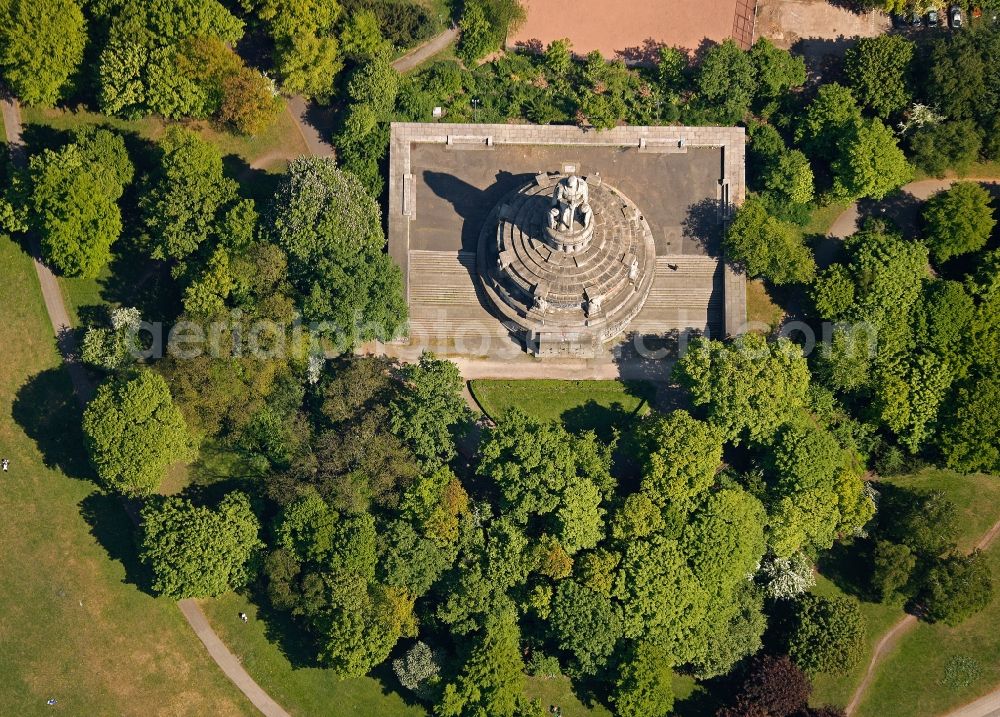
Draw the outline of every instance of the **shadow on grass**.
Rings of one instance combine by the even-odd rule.
[[[873,559],[873,546],[871,540],[856,540],[848,544],[838,542],[829,550],[819,556],[817,564],[820,573],[829,579],[845,593],[869,602],[879,602],[878,597],[871,591],[871,583]]]
[[[60,470],[69,477],[84,480],[96,480],[84,448],[84,439],[81,427],[82,410],[77,402],[68,375],[63,367],[46,369],[30,378],[18,391],[13,402],[12,415],[15,421],[35,443],[46,466]]]
[[[610,442],[616,429],[622,433],[631,429],[640,416],[644,407],[654,403],[656,396],[656,388],[647,381],[623,381],[626,387],[626,393],[640,401],[635,409],[628,411],[621,402],[614,402],[610,405],[602,405],[593,399],[589,399],[582,405],[568,409],[560,415],[560,419],[567,430],[573,433],[592,431],[605,443]]]
[[[126,511],[125,505],[119,496],[96,492],[89,495],[79,503],[80,514],[89,526],[91,534],[104,549],[112,560],[121,563],[125,570],[124,583],[134,585],[140,590],[151,595],[155,595],[152,589],[152,571],[139,560],[138,542],[135,525]]]

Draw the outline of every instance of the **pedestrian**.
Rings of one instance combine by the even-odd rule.
[[[5,458],[3,458],[1,464],[2,462],[2,468],[3,472],[8,472],[9,464],[9,459]]]
[[[667,264],[668,268],[673,271],[677,271],[679,267],[677,264]]]
[[[51,698],[47,700],[46,704],[49,706],[53,706],[57,704],[57,700],[55,698]]]
[[[239,612],[239,617],[245,625],[248,621],[248,617],[245,612]]]

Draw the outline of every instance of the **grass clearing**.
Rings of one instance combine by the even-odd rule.
[[[192,120],[174,123],[155,117],[127,120],[107,116],[80,108],[62,109],[24,107],[22,111],[24,121],[28,124],[45,126],[58,131],[70,131],[85,125],[103,125],[152,141],[158,140],[170,124],[178,124],[193,131],[204,139],[216,145],[225,157],[230,158],[230,170],[238,177],[253,170],[282,171],[289,159],[309,154],[308,149],[294,118],[286,108],[269,128],[256,138],[231,133],[208,121]]]
[[[990,607],[957,628],[920,623],[914,631],[904,636],[896,648],[880,666],[858,713],[858,717],[914,717],[939,713],[974,698],[1000,682],[1000,635],[996,635],[996,625],[1000,623],[1000,599],[995,598]],[[883,482],[910,489],[943,491],[958,509],[960,531],[958,541],[959,551],[969,551],[1000,515],[1000,482],[997,477],[984,474],[962,475],[949,470],[929,468],[913,474],[888,478]],[[864,675],[876,644],[890,627],[905,615],[901,603],[885,605],[861,600],[861,607],[868,621],[868,648],[860,665],[846,675],[820,675],[814,681],[813,704],[845,705]],[[983,678],[977,681],[980,693],[975,693],[975,684],[964,690],[950,690],[935,682],[943,673],[946,660],[959,655],[970,655],[983,665]],[[831,596],[847,594],[829,579],[820,575],[814,593]],[[995,544],[989,553],[995,576],[1000,576],[1000,555]],[[939,654],[934,643],[939,640],[943,646]],[[923,697],[914,697],[913,693],[927,692]]]
[[[5,348],[0,378],[0,447],[11,462],[11,471],[3,475],[0,505],[0,635],[1,715],[67,714],[78,715],[256,715],[251,705],[218,669],[171,599],[154,599],[137,584],[145,584],[145,574],[136,563],[132,528],[117,498],[105,494],[92,483],[79,432],[79,412],[60,362],[30,258],[11,240],[0,237],[0,260],[7,271],[0,293],[4,321],[0,323],[0,340]],[[49,697],[59,700],[53,708],[44,704]]]
[[[257,619],[258,607],[242,596],[233,593],[215,599],[199,601],[213,628],[250,674],[279,704],[296,717],[310,715],[348,715],[390,717],[424,717],[430,713],[416,702],[407,703],[400,695],[372,677],[340,679],[329,669],[293,665],[288,653],[301,652],[301,647],[282,648],[268,632],[268,623]],[[250,617],[246,626],[237,618],[241,610]]]
[[[747,321],[760,326],[759,331],[765,334],[769,334],[776,330],[784,315],[784,310],[776,304],[768,292],[765,283],[760,279],[752,279],[747,281]]]
[[[542,420],[562,421],[569,430],[594,430],[600,435],[609,435],[612,427],[648,412],[650,402],[655,398],[655,387],[646,381],[614,381],[588,380],[572,381],[543,379],[539,380],[484,380],[470,381],[470,389],[476,400],[487,414],[495,419],[513,408],[518,408],[530,416]]]
[[[856,717],[934,717],[988,693],[1000,685],[1000,615],[1000,591],[995,591],[993,600],[987,608],[956,627],[938,624],[921,623],[903,638],[896,649],[881,666],[867,696],[859,706]],[[978,666],[978,673],[966,686],[951,686],[943,681],[948,662],[956,658],[971,658]],[[994,543],[986,553],[995,578],[1000,574],[1000,544]]]

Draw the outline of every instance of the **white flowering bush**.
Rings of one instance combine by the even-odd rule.
[[[775,557],[764,561],[758,574],[760,580],[768,596],[777,599],[790,599],[802,594],[815,585],[815,578],[812,565],[802,553],[797,553],[788,558]]]
[[[440,672],[440,661],[438,655],[424,642],[418,640],[402,658],[395,659],[392,664],[395,674],[401,685],[421,697],[427,697],[429,688],[436,680]]]

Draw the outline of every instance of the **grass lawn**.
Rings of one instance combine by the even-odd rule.
[[[903,637],[897,648],[881,665],[857,716],[888,717],[918,715],[932,715],[988,691],[989,686],[1000,682],[1000,636],[995,636],[995,627],[1000,621],[1000,600],[995,599],[990,608],[957,628],[920,624],[914,631]],[[996,477],[982,474],[964,475],[941,469],[926,469],[915,474],[889,478],[884,481],[908,489],[943,490],[959,511],[959,550],[968,551],[1000,516],[1000,482]],[[845,676],[820,675],[814,681],[813,704],[846,705],[865,672],[875,645],[885,632],[904,615],[901,604],[885,605],[861,601],[862,610],[868,619],[868,649],[861,664]],[[964,691],[954,691],[936,684],[949,657],[967,653],[985,666],[981,680]],[[924,676],[922,689],[935,694],[934,708],[916,710],[922,698],[912,697],[911,692],[919,692],[914,675]],[[843,595],[843,590],[821,575],[814,592],[825,595]],[[935,641],[939,639],[947,643],[952,635],[958,636],[951,651],[936,652]],[[1000,575],[998,548],[992,547],[990,553],[995,575]],[[982,646],[961,653],[963,643]],[[924,664],[926,659],[933,654],[936,662]],[[899,706],[886,712],[891,703]]]
[[[266,622],[256,619],[258,607],[241,595],[230,594],[214,599],[200,601],[203,609],[213,627],[226,644],[240,659],[253,678],[293,715],[377,715],[381,717],[424,717],[430,713],[422,704],[404,697],[378,679],[369,677],[340,680],[330,670],[314,667],[294,666],[288,655],[267,632]],[[545,707],[551,704],[558,704],[566,717],[581,716],[610,717],[610,713],[602,706],[588,708],[574,695],[568,678],[538,678],[528,677],[525,693],[532,698],[538,698]],[[251,618],[246,626],[237,617],[242,610]],[[388,673],[389,668],[384,667],[379,669]]]
[[[214,599],[200,601],[203,609],[214,629],[233,653],[238,656],[249,673],[265,690],[293,715],[349,715],[389,717],[423,717],[429,712],[417,703],[406,703],[400,695],[387,689],[380,681],[370,677],[341,680],[328,669],[294,666],[285,651],[269,637],[264,621],[256,619],[258,607],[240,595],[231,594]],[[237,618],[240,611],[246,612],[250,619],[246,626]]]
[[[254,715],[254,709],[216,667],[172,600],[152,598],[135,584],[146,580],[136,565],[131,527],[118,499],[104,494],[90,480],[79,431],[79,411],[72,397],[68,379],[61,367],[31,261],[12,241],[0,237],[0,262],[5,268],[5,280],[0,287],[0,345],[5,346],[0,378],[0,449],[11,461],[11,471],[0,478],[0,656],[0,715],[66,714],[71,715]],[[59,700],[53,708],[44,704],[49,697]]]
[[[843,706],[849,702],[854,690],[865,674],[870,657],[877,643],[885,632],[899,619],[904,615],[901,602],[887,605],[861,600],[861,608],[868,624],[867,643],[863,660],[846,675],[818,675],[813,680],[813,692],[810,703],[817,706],[828,704]],[[819,575],[813,593],[828,597],[840,597],[845,595],[844,591],[826,577]]]
[[[218,146],[224,157],[230,158],[230,169],[236,175],[251,172],[251,168],[264,170],[283,171],[288,159],[308,154],[307,146],[291,114],[286,110],[280,114],[274,123],[261,135],[251,138],[225,131],[207,121],[193,120],[178,123],[194,131],[204,139]],[[92,124],[106,125],[148,140],[155,140],[161,137],[169,123],[159,118],[151,117],[134,120],[125,120],[111,117],[81,109],[70,110],[24,107],[21,112],[25,123],[45,126],[62,131],[72,130],[80,126]]]
[[[921,623],[903,639],[879,670],[866,699],[859,706],[856,717],[934,717],[988,693],[1000,686],[1000,596],[1000,591],[995,591],[992,603],[983,611],[955,627],[939,624]],[[972,658],[979,665],[979,672],[965,687],[949,685],[943,681],[948,662],[959,657]],[[1000,575],[1000,546],[996,543],[986,552],[995,578]]]
[[[110,267],[105,267],[97,278],[80,278],[58,277],[59,283],[69,317],[74,327],[79,327],[84,323],[81,319],[81,314],[86,315],[88,311],[92,312],[99,307],[105,307],[108,303],[102,296],[103,282],[111,276]]]
[[[611,381],[589,380],[572,381],[556,380],[473,380],[470,385],[471,392],[486,413],[495,418],[516,407],[533,417],[543,420],[560,420],[570,429],[592,429],[603,435],[620,422],[646,413],[655,395],[655,387],[644,381]]]
[[[775,330],[784,315],[783,309],[775,303],[769,294],[763,281],[759,279],[749,279],[747,283],[747,321],[761,325],[759,329],[762,333],[769,334]]]

